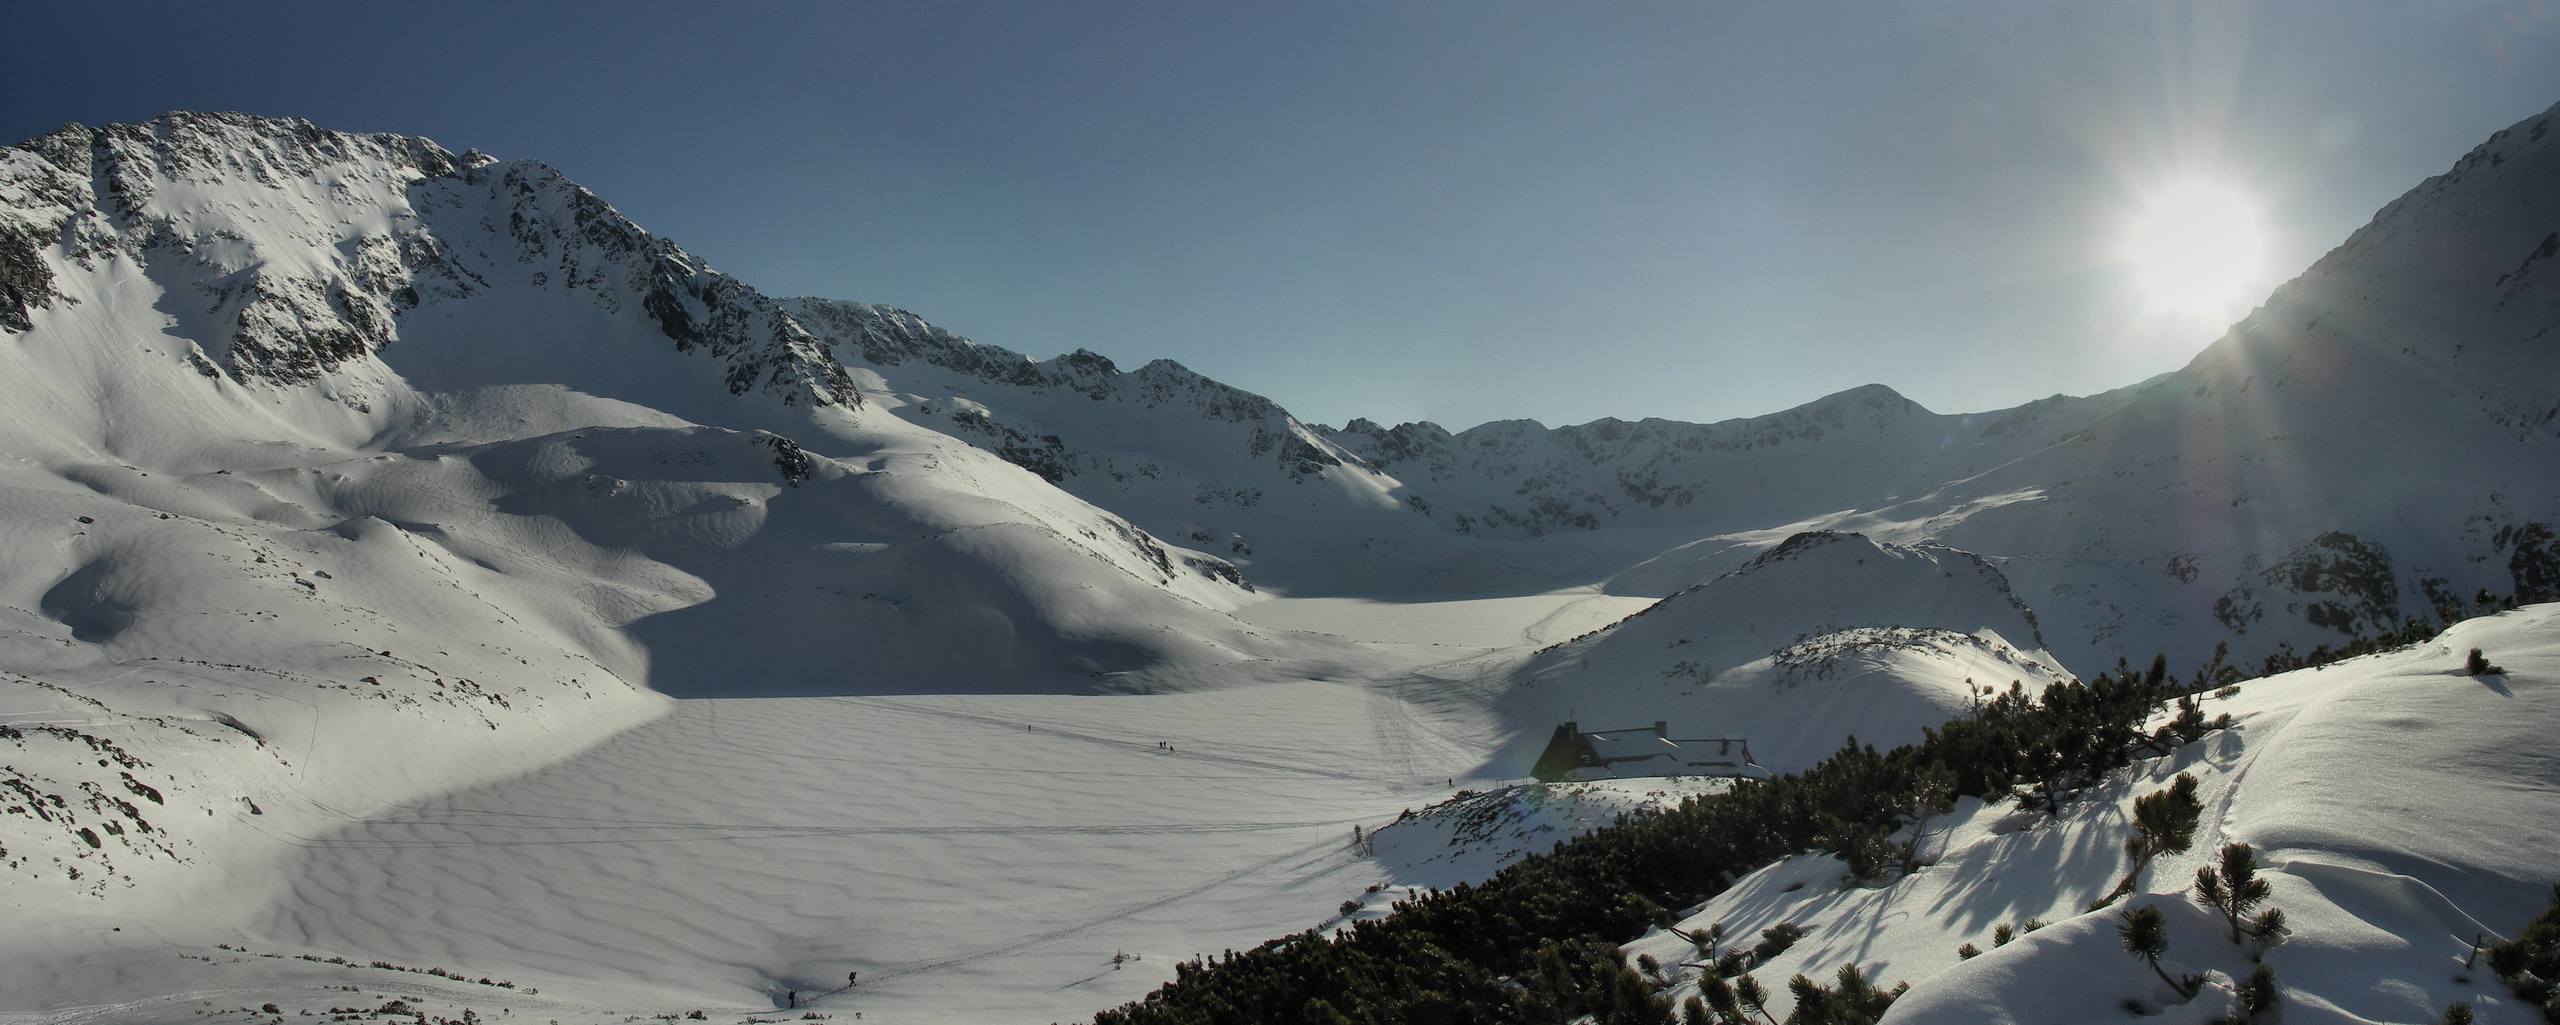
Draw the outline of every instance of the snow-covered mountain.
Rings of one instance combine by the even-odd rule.
[[[968,442],[1027,469],[1072,494],[1128,517],[1160,537],[1254,566],[1253,579],[1301,591],[1364,593],[1384,583],[1423,553],[1446,548],[1429,519],[1415,514],[1396,479],[1375,470],[1268,399],[1204,377],[1166,359],[1126,372],[1102,355],[1082,350],[1045,361],[955,336],[902,309],[805,297],[784,304],[851,372],[858,388],[873,404],[912,423]]]
[[[2241,661],[2329,644],[2487,592],[2539,599],[2560,588],[2560,475],[2532,471],[2560,463],[2560,403],[2549,386],[2560,363],[2548,336],[2560,315],[2560,143],[2548,111],[2504,131],[2392,205],[2177,372],[2089,398],[2058,396],[1984,414],[1936,414],[1877,384],[1773,414],[1712,424],[1607,420],[1561,428],[1508,420],[1453,433],[1430,423],[1306,426],[1272,403],[1160,362],[1128,374],[1083,351],[1043,363],[954,337],[898,310],[810,299],[790,305],[901,416],[970,441],[1169,538],[1222,552],[1259,580],[1298,593],[1461,593],[1603,581],[1616,594],[1661,595],[1733,568],[1800,529],[1843,529],[1905,543],[1936,539],[2000,560],[2020,592],[2047,615],[2052,650],[2081,663],[2163,651],[2185,665],[2226,641]]]
[[[582,548],[667,560],[643,589],[669,594],[699,589],[720,563],[781,567],[712,604],[744,600],[720,635],[767,638],[744,670],[898,677],[905,647],[946,633],[958,607],[997,617],[1013,641],[970,644],[988,663],[955,667],[943,653],[915,662],[914,677],[983,670],[969,687],[1145,667],[1156,649],[1216,642],[1220,609],[1246,596],[1232,568],[1214,556],[1168,548],[1131,525],[976,450],[866,408],[848,370],[776,303],[641,228],[543,164],[451,155],[427,140],[328,132],[302,122],[176,113],[146,125],[65,129],[1,153],[11,238],[50,242],[12,278],[17,320],[7,349],[11,452],[36,473],[195,474],[343,464],[300,495],[294,524],[374,515],[411,532],[458,532],[447,515],[403,506],[401,495],[467,496],[503,522],[542,522],[544,559]],[[1132,601],[1170,622],[1206,615],[1172,640],[1113,626],[1100,610]],[[823,565],[832,588],[785,587],[779,579]],[[601,615],[614,626],[651,603],[625,600]],[[931,578],[938,601],[911,601],[917,580]],[[121,481],[83,486],[120,494]]]
[[[857,964],[880,998],[956,1020],[1068,1015],[1141,993],[1155,976],[1093,966],[1122,944],[1166,960],[1310,926],[1307,906],[1459,880],[1503,859],[1438,853],[1489,801],[1453,804],[1390,842],[1419,845],[1378,879],[1339,834],[1523,770],[1556,721],[1748,736],[1767,767],[1800,767],[1849,738],[1890,745],[1961,712],[1983,687],[2039,683],[2163,650],[2183,669],[2226,640],[2239,661],[2338,640],[2475,594],[2560,597],[2560,250],[2559,107],[2503,133],[2397,202],[2178,372],[2109,392],[1966,416],[1931,413],[1879,384],[1742,421],[1324,427],[1164,360],[1128,372],[1090,351],[1039,362],[881,305],[769,297],[644,229],[548,166],[288,120],[208,113],[57,132],[0,151],[0,892],[31,943],[82,956],[0,973],[60,1004],[141,979],[170,993],[140,1018],[193,1019],[259,947],[332,991],[368,959],[496,958],[583,994],[546,1012],[726,1001],[757,1009]],[[1652,793],[1608,791],[1584,809],[1501,820],[1518,836],[1579,829]],[[2484,634],[2523,649],[2540,611]],[[1160,881],[1194,860],[1218,866],[1190,890]],[[682,942],[663,935],[676,919],[715,924]],[[1646,613],[1564,641],[1650,597]],[[197,908],[183,924],[136,909]]]
[[[43,905],[130,888],[221,886],[223,849],[554,760],[665,710],[663,695],[1120,690],[1198,686],[1210,666],[1271,660],[1282,647],[1223,612],[1253,597],[1222,558],[1172,546],[996,457],[871,408],[844,367],[777,303],[653,236],[547,166],[450,153],[423,139],[326,131],[302,121],[175,113],[146,124],[63,129],[0,153],[0,272],[7,280],[0,366],[0,708],[9,711],[0,880]]]

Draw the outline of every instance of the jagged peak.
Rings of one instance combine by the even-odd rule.
[[[430,138],[396,133],[362,133],[327,129],[303,118],[267,116],[233,111],[208,112],[172,110],[140,122],[118,122],[95,126],[72,122],[12,147],[36,153],[67,172],[86,175],[98,151],[148,145],[160,159],[153,172],[163,177],[186,178],[191,172],[210,167],[258,172],[265,163],[280,163],[290,170],[352,158],[369,151],[434,177],[456,171],[454,154]]]
[[[723,365],[723,383],[733,395],[763,389],[788,402],[858,405],[850,379],[797,324],[760,293],[650,232],[557,169],[538,161],[499,161],[473,150],[464,161],[424,136],[334,131],[300,118],[175,111],[145,122],[63,127],[8,151],[34,154],[42,163],[12,162],[0,180],[0,278],[0,332],[29,331],[32,309],[51,308],[58,293],[37,249],[55,248],[72,268],[89,269],[100,252],[133,256],[173,288],[195,290],[220,326],[204,334],[190,360],[205,375],[294,386],[393,344],[408,310],[424,305],[469,299],[492,288],[494,261],[540,266],[529,286],[588,292],[606,315],[638,307],[682,352],[702,349]],[[502,233],[488,248],[447,244],[454,234]]]
[[[1324,428],[1333,433],[1366,435],[1380,437],[1395,435],[1406,436],[1434,436],[1447,437],[1452,435],[1443,425],[1427,420],[1401,422],[1391,427],[1383,426],[1376,421],[1365,417],[1354,417],[1339,429]]]

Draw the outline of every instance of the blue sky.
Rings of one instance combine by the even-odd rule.
[[[182,107],[303,116],[335,128],[405,132],[558,166],[648,226],[773,294],[818,294],[898,304],[972,337],[1043,357],[1084,346],[1131,367],[1161,356],[1276,399],[1309,419],[1581,422],[1604,416],[1708,420],[1765,413],[1872,380],[1950,413],[2117,386],[2182,365],[2219,327],[2146,304],[2113,254],[2130,209],[2183,174],[2225,181],[2260,204],[2270,240],[2259,296],[2491,132],[2560,101],[2560,0],[2093,3],[1622,4],[1390,3],[1350,4],[144,4],[107,16],[91,5],[11,3],[6,18],[20,44],[0,66],[0,138],[21,139],[66,121],[123,122]]]

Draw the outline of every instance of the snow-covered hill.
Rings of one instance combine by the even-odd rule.
[[[2209,713],[2231,713],[2238,727],[2120,772],[2058,819],[1968,800],[1932,831],[1921,871],[1875,888],[1844,884],[1839,861],[1803,854],[1750,875],[1678,923],[1692,933],[1720,923],[1746,946],[1781,922],[1804,929],[1804,939],[1752,972],[1776,997],[1770,1011],[1783,1017],[1792,1005],[1781,982],[1798,972],[1826,980],[1849,962],[1882,987],[1910,982],[1887,1022],[2209,1021],[2231,1009],[2235,983],[2253,970],[2248,950],[2184,893],[2226,842],[2250,843],[2293,932],[2264,957],[2276,973],[2283,1022],[2436,1022],[2454,1000],[2473,1004],[2482,1022],[2525,1024],[2542,1019],[2470,956],[2479,936],[2510,936],[2548,902],[2553,844],[2560,841],[2560,762],[2542,739],[2560,709],[2560,606],[2546,605],[2458,625],[2434,643],[2245,683],[2235,695],[2206,702]],[[2178,773],[2196,775],[2205,811],[2190,852],[2160,857],[2139,876],[2133,902],[2089,911],[2130,867],[2122,851],[2134,798],[2166,788]],[[2210,980],[2195,998],[2180,998],[2120,943],[2117,925],[2125,909],[2156,906],[2170,921],[2164,969]],[[1629,947],[1670,964],[1696,959],[1691,944],[1660,930]],[[2477,678],[2461,671],[2467,649],[2484,648],[2506,672]],[[2004,945],[1993,934],[2045,922]],[[1695,971],[1681,968],[1682,991],[1695,986]]]
[[[1502,695],[1501,711],[1519,730],[1495,761],[1522,776],[1555,724],[1573,720],[1586,729],[1630,728],[1665,720],[1673,736],[1747,738],[1756,763],[1778,773],[1799,770],[1836,751],[1850,736],[1885,748],[1918,740],[1922,729],[1961,715],[1980,689],[2021,682],[2033,690],[2068,675],[2043,651],[2034,613],[2013,594],[1997,567],[1970,553],[1935,545],[1904,547],[1845,533],[1806,533],[1773,547],[1745,566],[1676,594],[1604,630],[1543,650],[1516,671],[1520,685]]]

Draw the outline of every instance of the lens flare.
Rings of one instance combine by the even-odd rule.
[[[2120,251],[2136,285],[2148,300],[2164,310],[2206,320],[2237,314],[2254,296],[2265,261],[2266,238],[2256,205],[2244,193],[2225,185],[2204,181],[2179,182],[2154,194],[2132,217]]]

